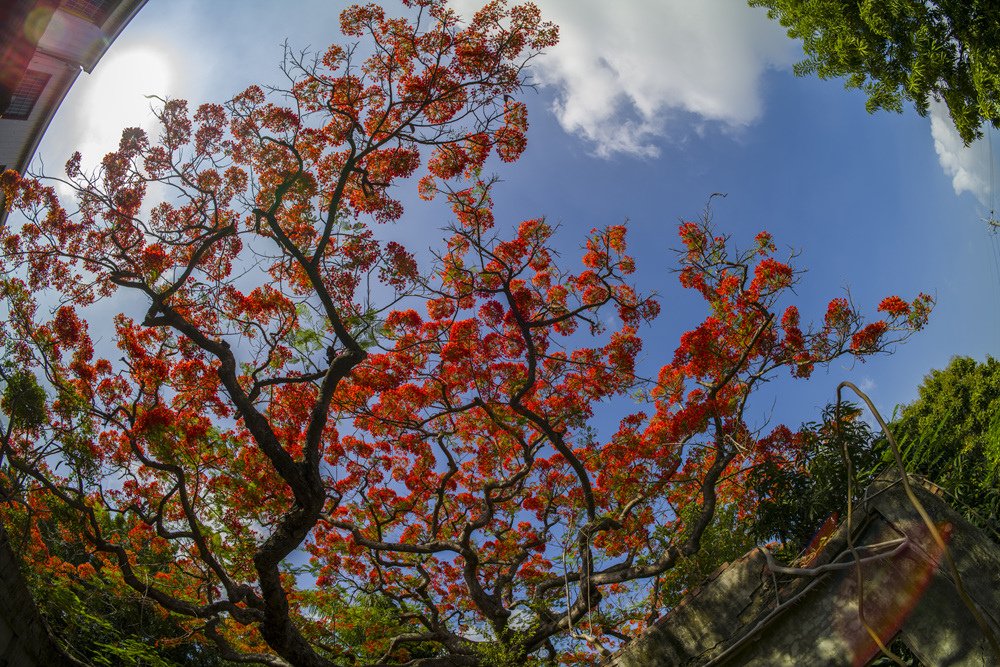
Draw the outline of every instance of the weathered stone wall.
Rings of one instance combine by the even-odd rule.
[[[51,639],[34,603],[5,530],[0,524],[0,667],[57,667],[78,664],[60,651]]]
[[[811,578],[771,572],[765,554],[757,549],[715,574],[711,580],[685,598],[679,606],[611,659],[609,667],[649,667],[675,665],[747,665],[770,667],[809,665],[864,665],[880,652],[858,616],[862,590],[866,622],[885,644],[898,636],[924,665],[1000,665],[1000,656],[994,653],[971,612],[962,601],[950,572],[942,561],[942,554],[897,481],[879,480],[869,490],[867,503],[856,512],[854,545],[872,545],[908,538],[897,554],[863,564],[860,590],[856,568],[846,543],[847,527],[842,526],[810,566],[838,562],[851,566]],[[934,494],[917,487],[916,493],[947,540],[964,586],[995,635],[1000,635],[1000,555],[996,546]]]

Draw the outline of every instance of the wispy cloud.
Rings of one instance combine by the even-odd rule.
[[[935,149],[942,167],[947,176],[951,177],[954,190],[957,195],[967,191],[975,196],[983,206],[990,206],[990,160],[992,159],[986,139],[981,139],[966,147],[954,127],[946,106],[943,102],[932,102],[930,109],[931,130]]]
[[[868,376],[864,376],[861,380],[859,384],[859,388],[866,393],[871,393],[877,388],[877,384],[874,379]]]

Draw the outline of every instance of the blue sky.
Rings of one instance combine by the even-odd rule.
[[[985,225],[995,186],[988,140],[965,150],[944,117],[920,118],[916,113],[867,115],[861,94],[844,90],[841,82],[794,77],[790,71],[801,50],[762,12],[725,0],[636,0],[615,4],[593,0],[538,0],[543,14],[561,24],[562,43],[534,63],[538,92],[526,92],[532,126],[527,153],[517,164],[498,167],[497,220],[509,225],[539,214],[560,225],[565,259],[570,260],[589,228],[628,220],[641,288],[662,294],[663,315],[646,334],[645,362],[654,367],[671,358],[679,333],[695,325],[705,314],[698,300],[680,290],[672,272],[677,220],[698,216],[712,192],[728,193],[714,202],[716,227],[746,245],[758,230],[768,229],[779,245],[800,250],[799,266],[808,269],[797,290],[804,319],[821,318],[827,301],[849,289],[854,302],[871,313],[883,295],[929,292],[939,300],[929,326],[893,354],[861,365],[847,362],[816,372],[809,382],[779,380],[756,402],[758,413],[793,425],[816,417],[842,379],[866,387],[883,410],[913,399],[922,376],[954,355],[1000,356],[1000,241]],[[91,75],[81,76],[54,120],[36,158],[54,172],[77,147],[91,164],[116,143],[123,125],[149,124],[147,93],[186,98],[195,103],[224,100],[252,82],[278,82],[282,42],[320,49],[339,38],[337,16],[342,4],[328,0],[213,0],[150,0]],[[409,192],[407,216],[387,233],[421,246],[445,223],[441,208],[422,204]],[[475,0],[460,0],[460,9],[475,7]]]

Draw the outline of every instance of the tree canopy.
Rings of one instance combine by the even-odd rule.
[[[845,86],[865,91],[869,113],[878,109],[901,111],[904,99],[911,101],[919,114],[927,115],[932,100],[944,101],[960,137],[968,144],[981,135],[983,122],[1000,128],[1000,21],[996,20],[1000,9],[995,0],[748,0],[751,6],[767,7],[769,16],[778,20],[792,38],[801,39],[807,58],[795,67],[796,74],[816,74],[823,78],[848,77]]]
[[[899,408],[888,426],[899,444],[902,462],[907,472],[923,476],[945,490],[948,500],[973,523],[987,530],[993,539],[1000,539],[1000,493],[997,489],[1000,478],[1000,362],[989,356],[982,362],[962,356],[953,358],[945,369],[931,370],[920,386],[918,399]],[[821,422],[804,424],[796,436],[802,442],[791,459],[766,463],[756,471],[749,489],[760,498],[751,533],[759,542],[777,538],[792,555],[802,549],[825,521],[834,521],[846,512],[848,471],[840,448],[845,447],[855,474],[855,501],[877,474],[896,465],[888,440],[868,425],[857,407],[846,403],[840,406],[841,423],[837,428],[835,404],[825,407]]]
[[[651,379],[637,374],[641,327],[660,313],[658,303],[629,282],[635,268],[622,224],[590,231],[575,265],[553,251],[554,228],[541,218],[499,225],[493,216],[494,181],[481,175],[491,155],[514,162],[526,146],[525,66],[558,35],[533,6],[490,2],[463,25],[443,0],[406,0],[406,17],[391,19],[379,5],[348,8],[340,29],[358,45],[332,46],[316,58],[286,52],[284,89],[249,88],[222,105],[161,101],[158,137],[132,127],[92,172],[73,154],[63,180],[77,195],[65,203],[45,180],[3,173],[5,200],[25,214],[23,226],[0,229],[0,298],[8,323],[0,331],[3,427],[0,431],[0,511],[26,538],[22,552],[34,569],[58,580],[129,588],[226,659],[270,665],[521,665],[533,660],[587,662],[663,609],[646,584],[696,553],[720,503],[732,501],[745,514],[745,474],[766,460],[786,461],[799,441],[789,429],[748,423],[744,411],[755,390],[782,371],[803,379],[834,359],[878,354],[925,324],[932,299],[885,297],[871,322],[845,298],[832,298],[820,323],[807,327],[790,297],[799,272],[763,231],[742,251],[706,217],[679,225],[678,279],[705,301],[706,317],[685,333]],[[454,214],[428,267],[388,235],[405,213],[394,189],[418,174],[420,195],[445,198]],[[612,415],[610,398],[639,397],[641,405]]]
[[[995,538],[1000,536],[1000,415],[1000,362],[990,356],[980,363],[971,358],[958,356],[952,359],[945,369],[933,370],[924,378],[915,401],[903,407],[892,424],[893,432],[900,445],[903,461],[909,471],[923,475],[946,490],[971,520],[992,532]],[[881,443],[878,450],[886,457],[888,445]]]

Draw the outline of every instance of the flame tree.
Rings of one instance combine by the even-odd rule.
[[[741,499],[740,475],[797,443],[784,427],[765,434],[744,421],[744,408],[755,389],[783,368],[800,378],[837,357],[876,354],[924,324],[931,300],[887,298],[879,306],[885,317],[868,324],[846,299],[832,300],[823,323],[807,328],[785,299],[797,275],[764,232],[742,253],[703,221],[681,224],[680,283],[704,296],[710,314],[683,336],[654,379],[636,375],[640,326],[658,314],[658,305],[628,283],[634,269],[621,225],[590,232],[577,268],[561,265],[552,248],[553,230],[543,219],[525,220],[514,230],[493,223],[490,183],[479,176],[489,155],[513,162],[525,148],[526,110],[514,97],[525,84],[525,65],[558,34],[533,6],[491,2],[463,25],[443,0],[406,0],[408,18],[388,18],[377,5],[349,8],[341,15],[341,30],[358,45],[332,47],[316,59],[286,54],[286,89],[249,88],[224,105],[162,101],[158,139],[132,128],[93,171],[81,170],[79,153],[68,160],[66,181],[77,193],[71,209],[42,181],[4,173],[5,199],[27,216],[23,226],[2,230],[3,365],[2,506],[8,524],[22,527],[26,562],[49,577],[132,589],[230,659],[272,665],[410,664],[467,665],[592,660],[594,645],[624,637],[660,605],[648,584],[698,548],[720,500]],[[373,225],[402,219],[393,183],[418,174],[421,197],[445,197],[456,215],[426,271],[400,243],[377,239]],[[590,426],[611,397],[645,394],[646,411],[599,418],[621,426],[604,439]],[[139,300],[145,310],[95,325],[92,313],[129,309]],[[116,361],[96,354],[94,337],[117,346]]]

